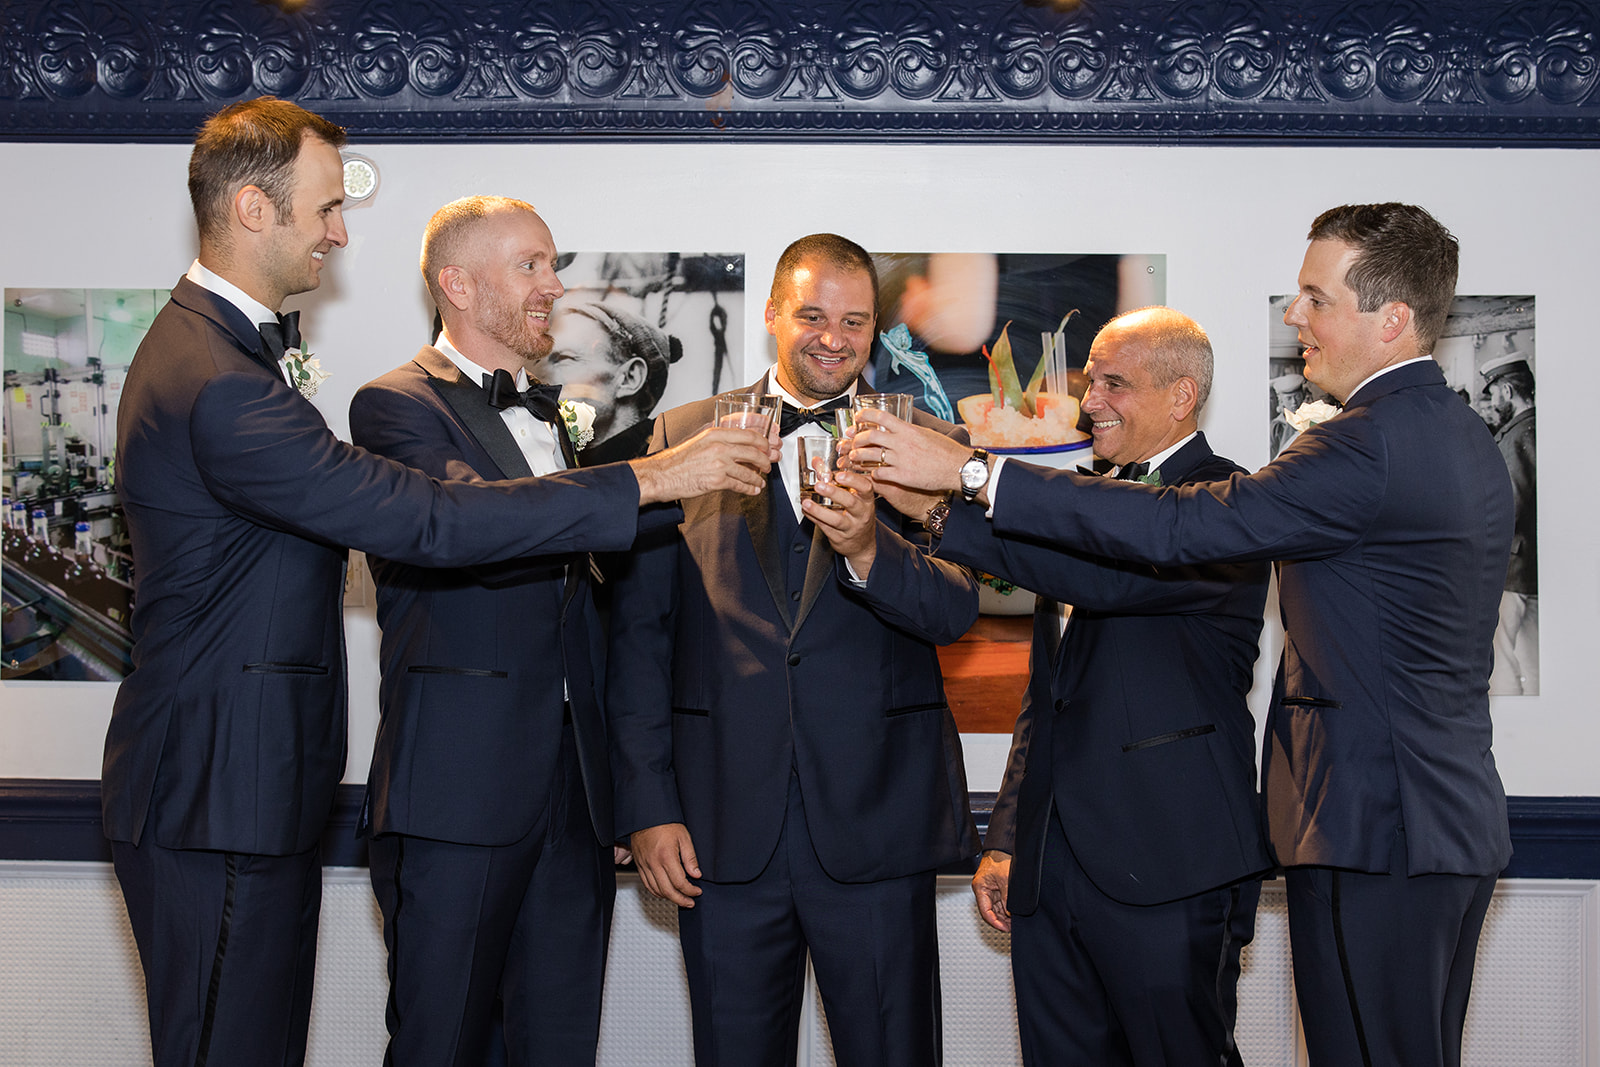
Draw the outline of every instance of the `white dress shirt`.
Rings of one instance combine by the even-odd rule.
[[[500,415],[525,458],[533,475],[544,476],[567,468],[552,425],[537,418],[524,406],[517,404],[500,410]],[[434,344],[472,383],[481,385],[484,375],[493,373],[479,366],[461,353],[441,334]],[[519,369],[514,377],[518,390],[525,390],[530,382],[524,369]]]

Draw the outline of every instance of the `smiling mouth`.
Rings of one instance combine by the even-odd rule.
[[[1123,424],[1121,419],[1099,421],[1097,420],[1091,422],[1092,431],[1097,432],[1103,431],[1115,428]]]

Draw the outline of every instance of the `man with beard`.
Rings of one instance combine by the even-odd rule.
[[[430,569],[405,560],[373,559],[381,649],[380,722],[364,811],[373,887],[381,910],[390,978],[388,1063],[398,1065],[480,1064],[494,1036],[491,1021],[497,998],[504,1007],[504,1039],[513,1063],[592,1064],[595,1060],[614,885],[610,777],[596,679],[603,663],[603,635],[594,610],[587,551],[627,547],[581,512],[551,509],[543,518],[567,529],[567,543],[539,557],[461,569]],[[523,365],[550,352],[550,311],[563,289],[554,272],[556,251],[550,231],[532,207],[520,200],[475,195],[444,206],[432,217],[424,237],[420,265],[444,328],[413,360],[358,390],[350,409],[355,442],[434,476],[492,480],[526,476],[556,485],[626,468],[626,463],[579,472],[555,388],[529,382]]]
[[[691,999],[696,1064],[706,1067],[781,1067],[794,1062],[808,951],[839,1063],[923,1065],[936,1062],[939,1036],[935,870],[977,853],[959,741],[946,700],[934,645],[956,640],[977,617],[977,586],[964,568],[927,558],[897,515],[878,510],[869,477],[849,471],[817,489],[837,510],[799,499],[798,437],[828,434],[836,409],[855,393],[875,335],[876,275],[868,253],[842,237],[820,233],[795,242],[780,257],[764,319],[776,341],[777,365],[742,393],[776,393],[783,399],[784,459],[764,498],[743,500],[728,494],[686,504],[683,526],[641,540],[615,593],[607,700],[617,784],[617,829],[628,834],[647,890],[676,904]],[[658,417],[653,448],[660,449],[699,431],[714,417],[709,397]],[[917,421],[948,433],[954,428],[919,415]]]
[[[1495,437],[1511,478],[1514,503],[1514,519],[1511,555],[1500,604],[1500,622],[1495,639],[1496,662],[1490,683],[1491,693],[1538,693],[1538,640],[1539,628],[1536,517],[1536,437],[1533,371],[1521,353],[1513,352],[1485,362],[1479,372],[1485,382],[1478,408]]]
[[[106,738],[101,787],[103,821],[144,971],[156,1067],[203,1063],[271,1067],[303,1062],[311,1000],[322,883],[319,844],[344,767],[346,698],[341,599],[347,546],[418,565],[469,566],[532,553],[625,548],[635,535],[639,505],[732,486],[759,493],[767,455],[759,439],[712,438],[652,469],[648,462],[490,487],[438,480],[340,441],[296,386],[305,384],[297,313],[277,313],[286,297],[318,287],[327,254],[345,245],[340,128],[288,102],[263,97],[226,107],[202,127],[189,160],[189,187],[200,238],[199,256],[156,318],[130,367],[118,413],[118,478],[135,560],[134,668],[119,688]]]

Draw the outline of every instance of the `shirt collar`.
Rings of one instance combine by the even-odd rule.
[[[1385,374],[1406,366],[1433,359],[1432,354],[1409,359],[1384,367],[1361,381],[1349,394],[1346,398],[1346,403],[1355,396],[1368,384]]]
[[[828,400],[805,402],[800,400],[784,389],[777,379],[776,368],[772,367],[768,372],[765,379],[767,387],[766,391],[779,396],[785,405],[797,410],[815,407],[819,404],[829,402]],[[853,397],[857,392],[859,385],[859,378],[849,388],[839,395]]]
[[[441,333],[433,345],[454,364],[468,380],[480,386],[484,375],[492,376],[493,372],[480,366],[464,355],[452,345],[445,334]],[[520,390],[527,390],[529,381],[525,370],[520,367],[515,374],[515,385]]]
[[[203,265],[196,258],[186,275],[189,280],[232,304],[249,319],[258,325],[278,322],[278,315],[273,310],[251,297],[235,285]]]
[[[1194,431],[1166,449],[1158,453],[1148,461],[1148,472],[1156,472],[1165,461],[1197,436],[1198,431]],[[1117,471],[1120,473],[1120,466]]]

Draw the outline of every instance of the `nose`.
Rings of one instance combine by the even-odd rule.
[[[819,336],[819,343],[825,348],[831,351],[838,351],[844,348],[847,342],[841,331],[836,327],[826,327]]]
[[[1080,406],[1081,410],[1092,413],[1101,410],[1104,406],[1104,401],[1094,383],[1092,381],[1086,391]]]
[[[553,270],[548,273],[548,278],[543,290],[549,297],[553,301],[559,299],[564,295],[565,291],[564,287],[556,273]]]
[[[348,242],[348,233],[342,215],[342,210],[336,209],[331,212],[327,236],[327,240],[335,247],[344,247]]]
[[[1284,313],[1283,322],[1287,325],[1298,327],[1306,325],[1306,321],[1300,309],[1302,296],[1296,295],[1291,301]]]

